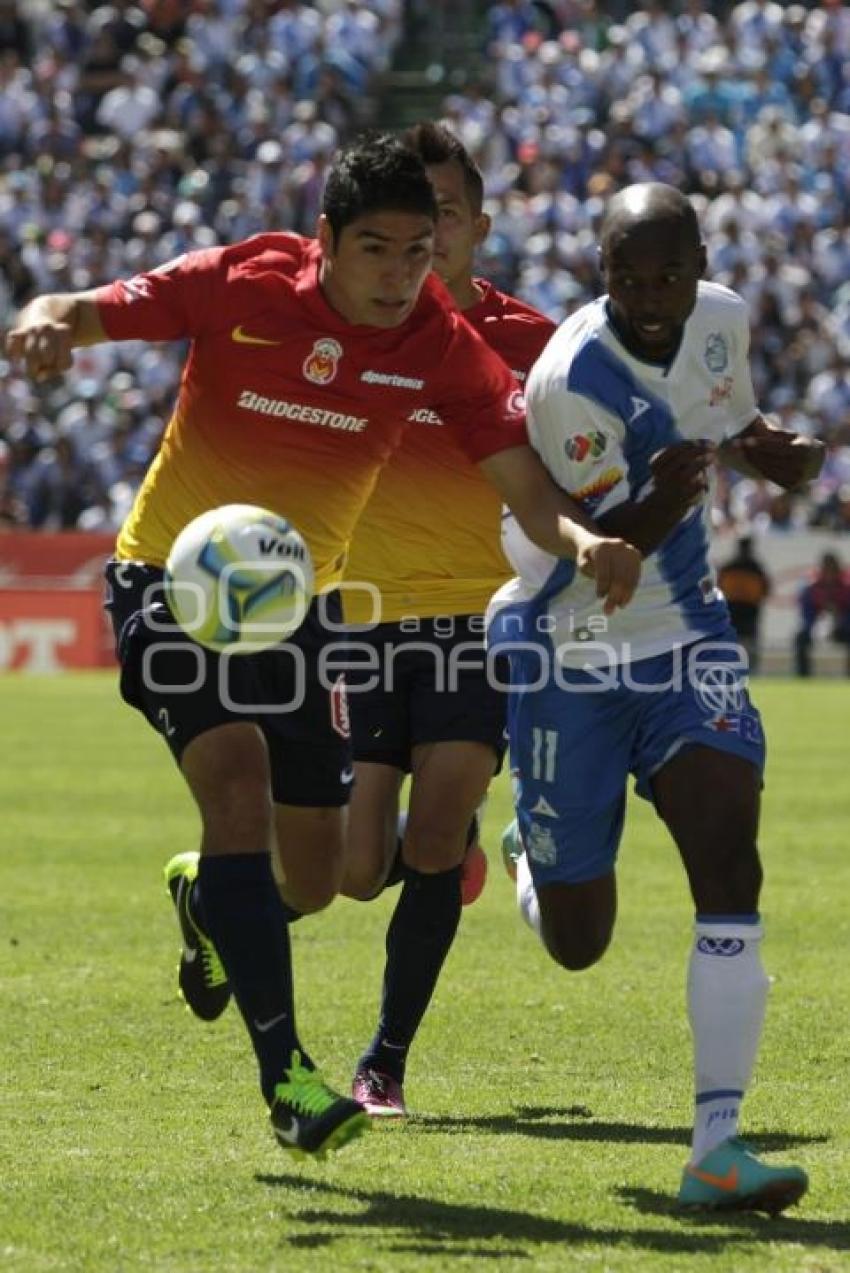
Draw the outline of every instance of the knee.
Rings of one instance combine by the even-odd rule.
[[[434,822],[424,825],[411,819],[407,823],[403,844],[402,855],[406,865],[423,874],[435,874],[451,870],[461,864],[465,854],[468,825],[453,825]]]
[[[279,892],[285,904],[300,914],[314,914],[327,908],[341,891],[342,880],[340,872],[334,869],[333,861],[329,859],[323,864],[324,869],[304,869],[303,863],[287,863],[278,845],[275,878]]]
[[[561,931],[549,932],[544,924],[543,937],[548,953],[560,966],[570,971],[584,971],[600,961],[610,943],[612,933],[611,929],[604,931],[597,930],[566,933]]]
[[[611,873],[579,884],[553,884],[538,890],[542,938],[549,954],[559,965],[571,971],[582,971],[592,966],[602,958],[610,943],[616,919],[617,907],[616,877]]]
[[[366,864],[347,862],[341,890],[343,895],[353,900],[366,902],[375,898],[380,892],[384,882],[383,873]]]
[[[339,891],[333,881],[312,880],[308,882],[300,882],[297,891],[290,889],[285,881],[278,885],[284,902],[302,915],[317,913],[325,909],[333,902]]]

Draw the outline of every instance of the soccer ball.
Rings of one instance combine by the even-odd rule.
[[[284,518],[264,508],[238,503],[212,509],[191,521],[175,539],[165,565],[166,596],[173,615],[187,634],[205,647],[218,652],[251,654],[274,646],[292,634],[302,624],[313,597],[314,573],[310,550],[299,532]]]

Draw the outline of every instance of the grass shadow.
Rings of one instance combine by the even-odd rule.
[[[747,1211],[705,1212],[679,1212],[672,1197],[651,1190],[635,1188],[624,1188],[617,1191],[618,1196],[629,1206],[643,1215],[676,1218],[689,1227],[697,1225],[721,1226],[737,1239],[748,1234],[763,1235],[767,1233],[772,1240],[811,1246],[821,1246],[835,1250],[850,1250],[850,1223],[843,1221],[820,1221],[801,1218],[792,1210],[772,1219]]]
[[[286,1238],[287,1243],[303,1249],[330,1248],[334,1242],[371,1230],[376,1250],[458,1257],[534,1258],[536,1247],[568,1244],[663,1253],[721,1255],[727,1245],[748,1239],[781,1238],[797,1243],[845,1249],[846,1227],[802,1220],[760,1221],[755,1218],[718,1230],[696,1232],[693,1224],[684,1224],[681,1230],[650,1228],[630,1231],[621,1227],[587,1225],[549,1218],[519,1209],[444,1202],[425,1197],[356,1187],[346,1188],[333,1183],[288,1173],[257,1173],[255,1179],[262,1185],[304,1194],[311,1204],[319,1198],[359,1203],[363,1210],[355,1215],[333,1206],[311,1206],[297,1211],[297,1221],[311,1227],[311,1232]],[[654,1212],[649,1204],[657,1199],[646,1191],[631,1191],[622,1195],[629,1205],[670,1220],[674,1210],[668,1198]]]
[[[452,1133],[474,1130],[495,1134],[513,1134],[553,1140],[653,1144],[674,1144],[686,1147],[691,1143],[691,1128],[682,1126],[662,1126],[599,1120],[594,1118],[591,1110],[584,1106],[555,1107],[520,1106],[511,1114],[476,1116],[451,1116],[411,1115],[407,1122],[420,1131]],[[801,1145],[824,1143],[830,1138],[822,1135],[803,1135],[778,1132],[753,1133],[749,1137],[763,1151],[781,1151]]]

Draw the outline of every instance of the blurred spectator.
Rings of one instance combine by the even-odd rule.
[[[740,642],[747,654],[750,673],[755,674],[759,671],[760,651],[760,621],[762,608],[770,592],[770,580],[765,570],[754,554],[752,536],[743,536],[738,540],[736,553],[718,571],[718,585],[726,598],[732,622]]]
[[[153,269],[181,253],[275,228],[313,233],[329,157],[344,140],[370,122],[372,77],[387,69],[401,32],[402,0],[323,0],[315,5],[294,0],[61,0],[57,3],[0,0],[0,325],[5,326],[34,293],[90,288],[108,278]],[[150,460],[176,394],[182,351],[174,348],[142,349],[131,344],[77,350],[74,369],[61,381],[32,389],[14,376],[0,383],[0,524],[48,528],[113,526],[119,523]]]
[[[687,190],[699,206],[713,279],[739,291],[751,305],[753,379],[767,409],[828,441],[831,456],[812,499],[782,497],[766,483],[722,475],[722,517],[758,533],[812,523],[850,531],[850,4],[756,0],[504,0],[488,5],[465,0],[83,0],[0,0],[0,326],[34,293],[92,287],[105,279],[156,267],[182,252],[276,228],[312,233],[329,155],[374,116],[373,85],[390,64],[404,24],[421,56],[437,63],[456,32],[480,17],[480,64],[449,67],[445,117],[482,166],[494,228],[481,261],[482,272],[559,320],[601,291],[594,241],[606,198],[630,181],[663,180]],[[55,447],[67,409],[78,413],[86,381],[96,384],[101,423],[69,431],[75,465],[99,464],[122,417],[114,378],[129,375],[148,403],[129,431],[137,455],[146,453],[175,396],[182,351],[117,345],[106,352],[78,350],[74,373],[38,390],[36,442],[21,472],[22,446],[9,435],[25,420],[29,389],[14,378],[0,385],[0,436],[13,460],[16,507],[33,508],[27,494],[42,449]],[[111,451],[109,486],[120,486],[122,501],[137,476],[126,444]],[[117,516],[115,500],[86,518]]]
[[[799,597],[801,625],[794,642],[796,674],[801,677],[809,677],[811,673],[811,651],[819,619],[828,618],[828,626],[825,635],[846,647],[846,673],[850,677],[850,573],[843,569],[839,558],[834,553],[825,553],[814,576],[802,590]]]

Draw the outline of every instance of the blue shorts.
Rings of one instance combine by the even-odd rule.
[[[540,689],[518,689],[509,696],[509,733],[519,827],[535,883],[580,883],[609,873],[615,864],[623,824],[628,774],[635,775],[637,794],[652,800],[651,779],[682,748],[700,744],[742,757],[763,771],[766,750],[760,717],[745,689],[746,664],[739,654],[736,635],[732,632],[631,664],[587,673],[559,668]],[[510,654],[512,684],[534,686],[541,666],[533,651]]]

